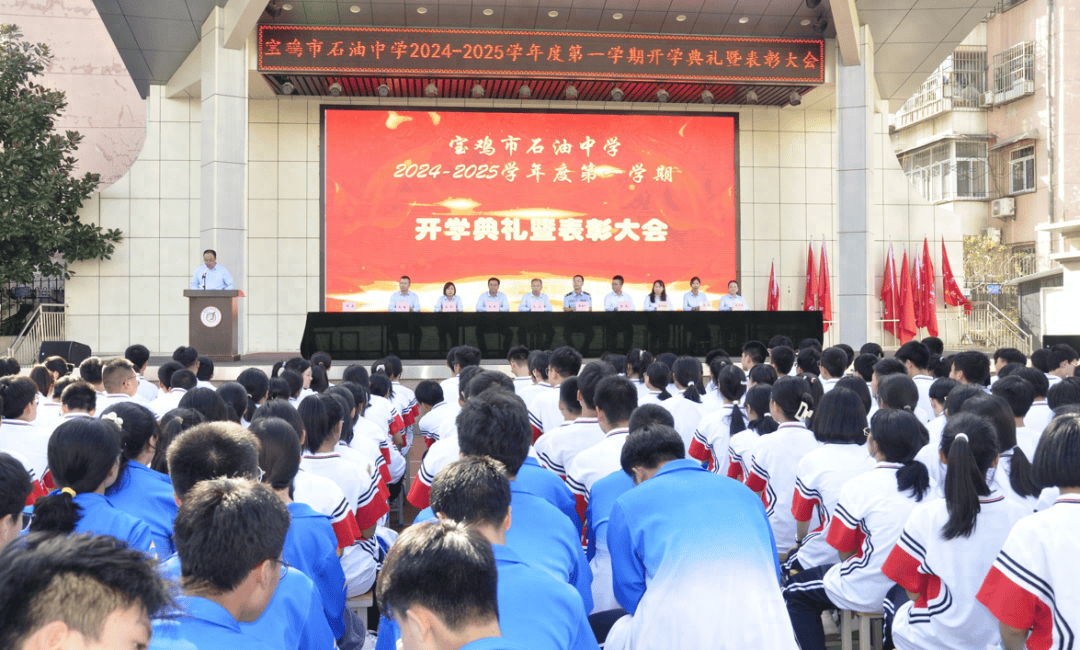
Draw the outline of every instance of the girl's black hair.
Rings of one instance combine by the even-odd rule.
[[[697,359],[689,356],[682,356],[677,359],[672,369],[673,377],[677,383],[686,387],[683,395],[686,399],[701,404],[701,396],[705,394],[706,390],[703,379],[701,364]]]
[[[291,396],[291,388],[288,382],[279,377],[273,377],[268,380],[268,390],[267,395],[268,401],[279,399],[288,400]]]
[[[189,368],[198,361],[199,354],[195,348],[186,346],[180,346],[173,352],[172,359],[182,364],[185,368]]]
[[[878,384],[878,401],[881,408],[891,408],[914,411],[918,404],[919,398],[918,388],[911,378],[903,374],[892,374],[880,378]]]
[[[338,392],[329,392],[325,394],[337,401],[342,413],[341,419],[342,425],[341,433],[339,439],[347,444],[351,442],[353,438],[353,427],[354,423],[351,417],[351,412],[354,408],[350,406],[351,396],[346,390],[344,395]]]
[[[1010,487],[1020,496],[1039,498],[1042,488],[1034,479],[1031,463],[1021,448],[1017,446],[1015,418],[1011,408],[1005,399],[998,396],[985,395],[981,398],[966,400],[960,413],[972,413],[986,418],[995,429],[1000,453],[1007,454],[1011,451],[1012,455],[1008,470]]]
[[[241,416],[244,420],[250,422],[260,402],[267,397],[269,390],[269,379],[265,372],[257,368],[247,368],[238,375],[237,382],[243,386],[247,395],[247,404]]]
[[[948,417],[950,417],[960,412],[966,402],[971,399],[981,399],[987,397],[986,393],[981,387],[969,384],[959,384],[950,390],[945,399],[945,411]]]
[[[746,392],[745,375],[741,369],[729,363],[725,365],[719,357],[712,362],[719,367],[718,373],[714,376],[718,390],[722,397],[732,403],[731,408],[729,434],[733,435],[747,428],[742,411],[738,402]]]
[[[660,299],[662,301],[667,301],[666,287],[665,283],[661,280],[655,280],[653,285],[650,289],[649,294],[649,298],[652,303],[657,303],[654,288],[656,283],[660,283],[662,289]]]
[[[310,361],[299,356],[291,358],[284,363],[284,369],[293,371],[301,375],[306,371],[311,368],[312,365]]]
[[[121,456],[119,472],[116,480],[108,492],[114,492],[120,488],[125,481],[128,463],[140,456],[152,439],[159,436],[159,425],[153,412],[145,406],[130,401],[117,403],[105,409],[101,414],[102,418],[113,413],[123,422],[119,425],[121,448]]]
[[[659,399],[662,401],[670,398],[671,396],[666,389],[666,386],[671,383],[672,375],[670,368],[667,364],[659,361],[655,361],[646,369],[646,374],[649,384],[660,390]]]
[[[229,420],[239,424],[242,415],[246,413],[248,406],[248,395],[244,386],[237,382],[230,381],[223,383],[216,388],[216,392],[222,399],[225,403]]]
[[[206,388],[196,388],[185,392],[178,405],[179,408],[189,408],[199,411],[210,422],[229,421],[228,409],[223,399],[213,390]]]
[[[279,377],[287,383],[289,392],[287,398],[297,398],[303,389],[303,378],[301,374],[295,371],[289,369],[285,369],[280,372]]]
[[[73,368],[65,359],[59,356],[52,356],[47,358],[46,358],[42,365],[50,371],[58,373],[58,378],[66,376],[70,374]]]
[[[391,377],[393,370],[391,363],[386,359],[384,358],[376,361],[372,364],[370,371],[371,375],[382,374]]]
[[[303,422],[306,435],[305,447],[315,454],[329,440],[334,436],[335,428],[339,423],[343,423],[343,408],[339,402],[329,395],[311,395],[302,400],[297,410]]]
[[[729,358],[725,355],[715,355],[708,363],[710,372],[711,382],[719,389],[720,387],[719,376],[725,367],[732,365]],[[746,378],[744,372],[740,383],[743,385],[743,392],[745,392],[745,388]]]
[[[762,363],[757,363],[749,370],[748,379],[756,384],[763,384],[771,386],[777,381],[779,377],[775,368],[770,365]]]
[[[811,387],[804,378],[786,376],[778,379],[772,387],[771,401],[777,405],[786,418],[790,420],[806,420],[812,413],[815,405]]]
[[[629,351],[626,356],[626,366],[625,370],[628,376],[635,375],[644,380],[645,374],[649,366],[653,363],[653,358],[652,354],[645,350],[638,348],[634,348]]]
[[[258,408],[251,421],[253,423],[256,421],[267,418],[278,418],[283,420],[290,424],[294,429],[297,436],[298,440],[305,441],[305,424],[298,411],[286,399],[269,400]]]
[[[324,393],[329,387],[329,383],[326,370],[322,366],[316,365],[311,366],[312,378],[310,384],[310,389],[317,393]]]
[[[393,396],[392,383],[388,375],[379,373],[377,374],[372,374],[369,379],[369,389],[371,394],[384,397],[390,400]]]
[[[774,432],[779,426],[769,413],[769,405],[773,386],[765,384],[759,384],[748,389],[745,402],[747,408],[754,411],[756,418],[748,422],[747,427],[761,435]]]
[[[867,426],[866,412],[862,400],[855,392],[843,387],[836,386],[830,392],[825,394],[816,408],[811,428],[817,440],[823,443],[842,444],[863,444],[865,440],[864,430]]]
[[[1043,433],[1034,456],[1033,466],[1034,476],[1038,482],[1048,487],[1080,487],[1080,415],[1072,414],[1064,414],[1054,418]]]
[[[119,427],[110,420],[94,418],[73,418],[60,424],[52,434],[49,440],[47,453],[50,472],[57,488],[70,488],[78,494],[93,492],[102,486],[117,463],[121,453],[121,435]],[[81,509],[70,496],[62,492],[38,498],[34,506],[34,520],[31,525],[31,532],[52,532],[65,534],[73,532],[82,514]]]
[[[49,397],[54,380],[50,371],[44,365],[36,365],[31,370],[29,374],[30,379],[36,384],[39,393],[46,398]]]
[[[871,420],[870,430],[875,443],[887,462],[902,463],[903,467],[898,470],[896,475],[898,490],[902,492],[910,490],[916,501],[921,501],[929,488],[929,475],[926,466],[915,460],[915,455],[929,442],[929,435],[925,427],[913,413],[905,410],[889,409],[881,409],[875,413]]]
[[[163,415],[159,423],[158,440],[155,446],[155,452],[150,468],[162,474],[168,474],[167,455],[168,448],[176,437],[184,431],[207,421],[205,417],[198,411],[187,408],[176,408]]]
[[[396,355],[390,354],[383,359],[390,364],[392,372],[390,373],[391,379],[399,379],[403,372],[403,365],[400,358]]]
[[[270,377],[275,378],[279,377],[279,375],[284,365],[284,361],[278,361],[273,364],[271,371]]]
[[[665,352],[656,356],[655,361],[666,364],[671,369],[678,358],[674,353],[669,352]]]
[[[17,419],[21,417],[28,406],[35,400],[38,393],[38,386],[29,377],[15,376],[0,377],[0,413],[4,419]]]
[[[850,376],[845,376],[837,382],[834,388],[843,388],[855,392],[859,397],[863,404],[865,412],[869,414],[872,407],[872,400],[869,389],[865,382],[858,377]]]
[[[259,467],[265,472],[262,481],[275,490],[289,489],[290,499],[292,494],[293,481],[299,469],[300,459],[302,451],[298,436],[292,425],[283,419],[270,417],[272,418],[262,418],[250,425],[249,430],[259,441]]]
[[[318,351],[311,355],[310,359],[313,366],[317,365],[323,367],[324,370],[329,370],[332,365],[332,359],[329,353]]]
[[[363,415],[370,401],[369,394],[367,388],[354,382],[345,381],[338,384],[330,389],[346,389],[352,394],[356,412],[354,422],[359,420]]]
[[[986,480],[986,474],[999,452],[997,436],[992,423],[986,418],[969,413],[961,413],[950,418],[943,430],[940,449],[948,460],[944,486],[944,494],[949,517],[941,532],[942,538],[948,540],[960,537],[969,537],[976,527],[976,520],[981,508],[979,497],[989,495],[991,491]]]

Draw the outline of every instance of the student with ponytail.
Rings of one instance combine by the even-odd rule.
[[[1080,573],[1080,535],[1075,534],[1080,527],[1080,415],[1064,414],[1054,418],[1044,432],[1034,456],[1034,478],[1044,486],[1060,489],[1060,496],[1050,508],[1022,518],[1012,529],[977,595],[979,602],[986,606],[999,622],[1002,649],[1019,650],[1023,648],[1067,648],[1073,646],[1075,631],[1080,629],[1080,593],[1077,589],[1077,577]]]
[[[247,426],[251,421],[257,408],[267,401],[269,390],[269,379],[265,372],[257,368],[247,368],[238,375],[237,381],[247,390],[248,402],[244,412],[239,414],[241,418],[241,425]]]
[[[650,390],[645,380],[647,370],[653,362],[653,355],[647,351],[639,348],[634,348],[627,353],[626,375],[633,383],[638,392],[639,404],[644,403],[643,400],[650,394]]]
[[[59,489],[48,496],[39,498],[34,505],[31,532],[84,533],[113,536],[128,543],[130,547],[156,556],[156,548],[151,531],[147,524],[114,506],[105,495],[106,489],[114,483],[120,471],[121,445],[121,431],[111,419],[73,418],[59,425],[51,436],[48,447],[48,463],[53,480]]]
[[[672,374],[677,393],[670,398],[662,401],[661,405],[671,412],[675,421],[675,429],[683,440],[686,449],[690,447],[699,423],[704,413],[701,397],[705,394],[705,389],[700,362],[692,357],[684,356],[678,358],[672,367]]]
[[[897,650],[947,650],[957,648],[981,649],[996,646],[1000,640],[997,624],[991,613],[976,600],[977,593],[1014,524],[1031,512],[1020,504],[1006,499],[987,479],[988,472],[998,464],[998,442],[994,427],[986,418],[961,412],[950,419],[943,431],[939,453],[946,466],[944,498],[931,500],[915,507],[882,569],[885,575],[896,582],[885,604],[887,627]]]
[[[796,484],[791,511],[797,523],[798,548],[789,553],[785,568],[799,570],[838,563],[839,559],[836,549],[829,545],[826,538],[841,491],[847,481],[873,469],[877,462],[869,455],[864,432],[867,427],[864,401],[854,392],[837,384],[825,395],[816,409],[811,428],[821,446],[806,454],[799,462],[796,474]],[[852,379],[866,391],[865,385],[859,379]]]
[[[101,417],[118,425],[120,429],[122,453],[118,477],[106,492],[106,496],[115,507],[145,522],[150,529],[159,557],[166,557],[174,552],[172,537],[174,521],[178,510],[171,481],[168,475],[153,470],[150,466],[157,450],[159,439],[159,426],[152,411],[136,402],[120,402],[105,409]]]
[[[750,387],[745,394],[745,410],[748,420],[743,431],[731,435],[728,447],[728,465],[727,475],[731,478],[744,482],[750,476],[750,465],[755,447],[760,437],[775,432],[779,425],[771,416],[769,404],[771,399],[772,386],[767,384]]]
[[[1000,450],[1000,461],[994,479],[1006,498],[1024,504],[1030,513],[1036,509],[1042,488],[1034,479],[1031,464],[1023,450],[1017,445],[1015,417],[1007,402],[1002,397],[986,395],[982,397],[965,401],[960,413],[971,413],[987,418],[995,430]]]
[[[659,404],[671,398],[671,394],[668,392],[667,387],[672,381],[672,375],[671,368],[665,363],[659,361],[655,361],[648,366],[645,375],[645,383],[649,393],[644,397],[639,399],[639,406],[645,404],[652,403]]]
[[[755,446],[746,485],[763,496],[778,555],[785,559],[789,549],[796,544],[796,523],[791,511],[798,464],[805,455],[820,445],[805,423],[813,415],[814,403],[810,387],[802,378],[786,376],[778,379],[771,389],[770,414],[779,424],[776,432],[758,440]]]
[[[722,404],[720,409],[703,417],[699,423],[688,451],[689,456],[703,462],[708,462],[710,471],[727,476],[730,457],[728,453],[731,437],[746,429],[745,416],[738,403],[746,392],[745,375],[742,369],[715,359],[713,363],[718,366],[714,378]]]
[[[900,536],[911,512],[929,490],[929,480],[925,466],[915,460],[915,456],[927,440],[926,428],[913,413],[905,410],[885,409],[874,414],[868,433],[868,450],[878,463],[873,469],[851,479],[843,486],[829,527],[827,540],[839,553],[840,563],[807,569],[793,576],[784,590],[788,610],[801,650],[824,650],[825,642],[821,614],[825,610],[838,609],[881,614],[886,595],[895,584],[881,572],[881,568]]]

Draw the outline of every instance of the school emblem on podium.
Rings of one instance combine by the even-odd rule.
[[[202,310],[200,317],[202,324],[208,328],[212,328],[218,326],[223,318],[221,312],[217,307],[209,306]]]

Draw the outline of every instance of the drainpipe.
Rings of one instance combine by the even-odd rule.
[[[1048,19],[1047,48],[1047,80],[1046,89],[1048,108],[1047,146],[1048,152],[1049,191],[1048,210],[1050,223],[1054,223],[1056,215],[1056,132],[1055,127],[1056,117],[1054,89],[1056,72],[1055,67],[1056,49],[1054,32],[1056,12],[1055,0],[1047,0]],[[1053,241],[1051,241],[1051,253],[1054,247]]]

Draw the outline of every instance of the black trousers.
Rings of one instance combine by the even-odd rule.
[[[825,639],[821,616],[824,611],[836,608],[825,591],[823,580],[825,574],[832,565],[825,565],[804,570],[791,577],[783,592],[790,619],[799,645],[802,650],[825,650]]]
[[[892,637],[892,626],[896,612],[901,606],[910,601],[906,591],[901,585],[896,585],[887,593],[885,601],[883,605],[884,610],[883,633],[883,647],[887,650],[895,647]]]

